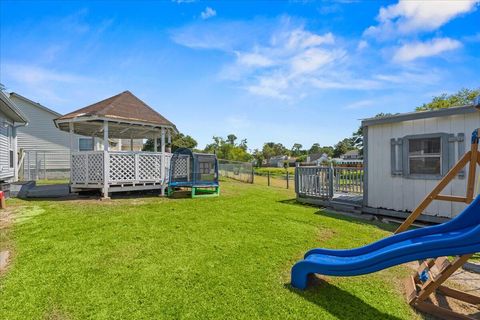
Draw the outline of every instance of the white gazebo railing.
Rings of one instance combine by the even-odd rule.
[[[81,151],[79,152],[73,152],[71,156],[71,166],[70,183],[73,191],[95,188],[108,188],[107,192],[152,189],[160,189],[168,183],[171,153],[151,152],[117,151]]]

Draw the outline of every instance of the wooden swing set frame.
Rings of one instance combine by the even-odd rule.
[[[455,271],[461,267],[468,261],[472,254],[468,254],[455,257],[451,262],[447,257],[439,257],[435,259],[429,259],[422,262],[415,273],[407,279],[406,283],[407,299],[409,304],[420,311],[430,314],[443,319],[474,319],[471,317],[458,313],[434,303],[429,298],[431,295],[437,293],[471,304],[476,305],[480,305],[480,297],[448,287],[443,284]],[[407,230],[426,208],[435,200],[465,203],[469,204],[473,201],[475,194],[475,185],[477,165],[480,165],[479,141],[480,129],[476,129],[472,134],[471,148],[454,166],[437,185],[423,200],[411,214],[398,228],[395,232],[396,234]],[[441,195],[441,192],[457,175],[467,164],[469,169],[468,172],[466,196]],[[424,283],[422,279],[425,274],[429,275]]]

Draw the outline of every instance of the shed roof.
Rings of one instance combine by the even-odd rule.
[[[448,108],[429,111],[414,112],[397,114],[389,116],[381,117],[376,117],[372,118],[362,119],[362,127],[376,125],[380,124],[393,123],[405,121],[430,118],[446,116],[461,114],[474,113],[479,111],[475,106],[471,105],[467,105],[469,106],[464,106]]]
[[[67,120],[81,117],[86,118],[90,117],[95,118],[105,118],[113,120],[124,120],[133,121],[163,126],[171,127],[177,132],[176,128],[174,124],[127,90],[121,93],[93,104],[69,113],[56,119],[55,121]]]

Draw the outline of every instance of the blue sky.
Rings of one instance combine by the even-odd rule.
[[[72,1],[54,2],[32,1],[0,1],[0,81],[11,91],[18,92],[63,114],[128,89],[176,124],[181,131],[195,137],[202,148],[213,136],[234,133],[240,138],[248,138],[249,148],[256,148],[268,141],[281,142],[290,148],[296,141],[307,147],[316,142],[330,146],[355,131],[361,119],[383,112],[408,112],[437,94],[454,92],[463,87],[478,88],[480,59],[480,7],[478,1],[357,1],[349,0],[327,1],[178,1]]]

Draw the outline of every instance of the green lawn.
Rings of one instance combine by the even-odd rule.
[[[293,290],[289,284],[290,267],[310,248],[320,246],[340,248],[362,245],[390,234],[383,225],[366,223],[324,212],[312,207],[295,204],[293,191],[233,182],[223,182],[221,196],[217,198],[191,199],[168,199],[156,197],[131,199],[116,199],[106,202],[93,200],[55,201],[8,201],[14,212],[13,222],[9,230],[0,230],[0,248],[9,247],[13,250],[13,262],[6,274],[0,277],[0,319],[208,319],[288,319],[414,319],[418,317],[407,304],[402,293],[402,283],[409,270],[399,266],[373,275],[350,278],[325,277],[325,281],[317,280],[314,286],[306,291]]]

